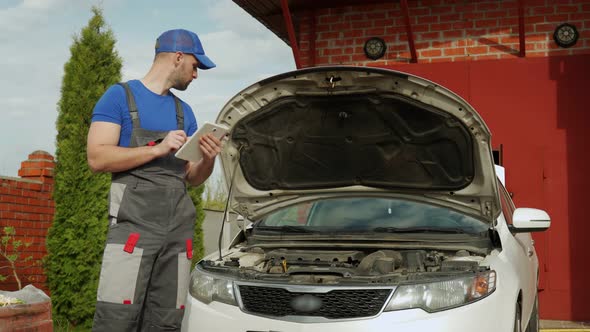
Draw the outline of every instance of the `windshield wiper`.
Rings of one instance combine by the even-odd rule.
[[[373,229],[374,232],[389,233],[437,233],[454,234],[458,234],[469,233],[464,230],[459,228],[442,228],[420,227],[405,228],[387,227],[378,227]]]
[[[317,231],[311,230],[309,228],[302,226],[297,226],[285,225],[283,226],[260,226],[254,227],[255,232],[256,231],[273,232],[286,233],[317,233]]]

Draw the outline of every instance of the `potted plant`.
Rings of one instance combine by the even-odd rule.
[[[32,285],[28,285],[23,288],[16,268],[17,262],[23,261],[24,262],[30,261],[32,257],[21,257],[21,253],[18,249],[23,245],[26,247],[31,245],[15,239],[16,232],[14,227],[3,227],[3,233],[0,237],[0,255],[8,264],[0,267],[0,269],[9,269],[11,272],[9,276],[0,274],[0,281],[6,280],[10,276],[14,278],[17,283],[18,291],[4,291],[0,290],[0,331],[33,331],[42,332],[53,331],[53,324],[51,316],[51,302],[49,297],[41,290]]]

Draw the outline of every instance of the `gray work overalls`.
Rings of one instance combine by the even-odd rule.
[[[185,162],[171,154],[127,171],[113,174],[109,198],[109,227],[100,276],[93,327],[93,331],[121,332],[126,331],[179,331],[184,311],[184,304],[187,293],[192,255],[192,241],[196,216],[195,207],[187,192],[185,181]],[[167,132],[142,129],[133,96],[128,86],[123,82],[133,125],[130,147],[152,145],[164,138]],[[174,95],[178,128],[183,130],[184,124],[182,107],[179,100]]]

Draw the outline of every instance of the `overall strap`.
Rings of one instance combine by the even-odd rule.
[[[129,111],[133,124],[133,129],[141,128],[138,114],[138,110],[133,95],[129,86],[127,82],[122,82],[117,84],[121,85],[124,88],[126,95],[127,104],[129,109]]]
[[[133,124],[134,129],[141,127],[136,103],[130,88],[127,82],[122,82],[117,84],[121,85],[124,89],[126,94],[126,98],[130,114]],[[184,114],[182,106],[180,100],[177,96],[173,95],[175,102],[175,108],[178,130],[184,130]]]
[[[177,96],[173,95],[175,101],[176,115],[177,123],[179,131],[180,130],[184,130],[184,114],[183,110],[182,105],[179,98]]]

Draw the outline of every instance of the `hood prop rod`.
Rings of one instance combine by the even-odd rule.
[[[230,186],[229,188],[223,215],[220,233],[219,234],[218,244],[219,260],[222,261],[222,243],[224,228],[224,226],[228,217],[228,211],[229,205],[231,198],[237,167],[240,162],[236,162],[232,174],[231,172]],[[238,155],[235,157],[239,160],[239,156],[244,145],[241,145],[238,151]]]

